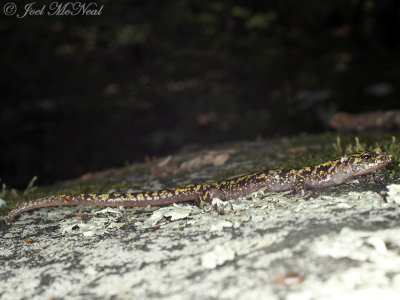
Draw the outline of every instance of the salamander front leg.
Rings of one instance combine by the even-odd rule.
[[[296,194],[300,194],[300,195],[304,196],[306,192],[306,185],[303,178],[300,178],[296,180],[295,191]]]

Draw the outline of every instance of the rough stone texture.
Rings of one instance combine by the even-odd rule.
[[[227,208],[216,201],[212,204],[199,207],[188,204],[175,205],[161,208],[128,208],[61,207],[41,209],[22,214],[11,227],[0,224],[0,299],[147,299],[151,298],[176,299],[361,299],[367,298],[400,299],[400,234],[399,179],[373,181],[355,180],[340,186],[312,192],[302,197],[291,192],[265,194],[261,191],[248,197],[232,201]],[[390,183],[390,198],[385,191]]]

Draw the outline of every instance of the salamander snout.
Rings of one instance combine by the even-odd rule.
[[[374,161],[380,165],[386,166],[388,164],[392,161],[392,155],[389,155],[384,152],[375,152],[375,154]]]
[[[392,156],[387,154],[383,152],[379,149],[372,151],[366,151],[353,154],[346,157],[342,162],[346,161],[344,164],[344,168],[349,167],[351,171],[350,170],[351,177],[363,175],[380,169],[386,166],[392,160]]]
[[[385,156],[386,164],[387,164],[391,162],[392,160],[392,155],[385,155],[386,157]]]

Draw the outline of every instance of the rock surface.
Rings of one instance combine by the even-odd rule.
[[[46,208],[22,214],[11,227],[0,224],[0,299],[151,299],[362,299],[368,296],[384,299],[400,299],[400,216],[398,179],[381,179],[374,182],[354,180],[340,186],[311,192],[303,197],[292,192],[274,193],[257,192],[245,198],[230,201],[230,206],[215,210],[222,203],[197,207],[189,204],[181,204],[158,208],[122,208],[68,207]]]

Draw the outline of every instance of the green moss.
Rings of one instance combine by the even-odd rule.
[[[137,175],[150,172],[149,171],[149,166],[148,164],[140,163],[133,163],[135,164],[128,165],[122,168],[122,173],[125,175]]]
[[[304,146],[310,146],[314,147],[318,145],[323,149],[331,147],[332,143],[337,143],[337,138],[339,135],[341,144],[345,146],[350,144],[355,145],[355,138],[357,137],[361,143],[368,145],[374,145],[377,141],[380,143],[391,143],[393,135],[396,135],[396,133],[377,131],[367,131],[369,132],[349,133],[344,133],[330,132],[319,134],[310,134],[304,133],[291,137],[286,137],[281,139],[283,145],[287,147],[292,147],[301,145]],[[397,133],[398,136],[400,133]]]
[[[392,143],[388,145],[384,145],[381,149],[391,155],[392,155],[392,162],[384,169],[389,173],[391,177],[394,177],[400,170],[400,145],[398,141],[394,135],[392,138]]]
[[[34,198],[43,196],[43,195],[34,184],[38,177],[34,176],[23,191],[19,191],[15,189],[11,188],[7,188],[5,183],[2,184],[2,189],[0,193],[0,198],[6,201],[7,205],[0,207],[0,215],[5,215],[13,208],[16,203],[31,200],[33,196]]]
[[[253,172],[255,172],[259,169],[253,168],[249,168],[247,169],[244,168],[240,169],[229,169],[225,170],[215,173],[215,174],[212,179],[214,181],[223,181],[229,179],[229,178]]]
[[[391,164],[385,168],[393,176],[400,170],[400,145],[391,133],[373,132],[367,133],[346,133],[342,134],[334,133],[328,133],[312,135],[308,134],[303,134],[293,137],[289,137],[281,139],[282,144],[280,149],[275,153],[273,157],[264,153],[252,153],[245,158],[249,160],[256,161],[275,162],[278,157],[278,162],[271,164],[267,169],[284,169],[299,168],[316,165],[331,160],[335,159],[343,155],[367,150],[371,151],[378,147],[392,156],[393,160]],[[219,172],[214,175],[213,180],[217,181],[224,180],[237,175],[267,170],[264,166],[259,168],[239,169],[230,169]],[[297,152],[296,148],[300,148]]]

